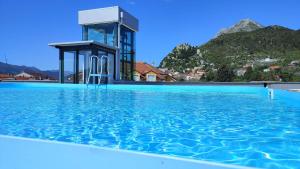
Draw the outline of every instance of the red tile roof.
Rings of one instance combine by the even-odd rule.
[[[135,70],[141,74],[142,76],[146,76],[147,73],[151,72],[155,73],[157,78],[160,80],[166,80],[166,77],[169,76],[169,75],[158,69],[146,63],[142,62],[136,62]]]
[[[142,74],[144,74],[151,71],[157,74],[163,74],[163,72],[156,68],[146,63],[142,62],[137,62],[136,65],[136,71],[137,71]]]

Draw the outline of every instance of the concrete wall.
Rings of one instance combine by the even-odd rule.
[[[118,22],[119,22],[119,8],[116,6],[113,7],[103,8],[87,10],[79,11],[78,14],[78,21],[80,25],[85,25],[101,23]]]
[[[78,14],[78,23],[81,25],[99,24],[102,23],[110,23],[115,22],[120,23],[135,31],[138,31],[138,28],[139,24],[138,19],[133,16],[124,10],[117,6],[112,7],[102,8],[87,10],[79,11]]]
[[[172,157],[140,153],[130,151],[118,150],[106,148],[102,148],[91,146],[74,144],[70,143],[55,142],[33,139],[29,139],[17,137],[13,137],[0,135],[0,169],[248,169],[245,167],[241,167],[237,166],[220,164],[209,162],[176,158]]]

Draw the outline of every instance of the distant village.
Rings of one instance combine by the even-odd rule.
[[[144,62],[137,62],[136,64],[136,68],[134,73],[134,77],[133,77],[135,81],[159,82],[173,82],[177,80],[173,77],[173,76],[163,69],[159,69],[154,66],[151,65]],[[57,81],[57,79],[40,73],[35,73],[23,71],[17,74],[0,74],[0,80],[7,81]],[[71,82],[73,77],[73,74],[69,73],[66,77],[67,81]],[[79,76],[82,76],[82,72],[79,72]]]
[[[249,70],[253,71],[254,70],[259,72],[262,74],[270,74],[275,75],[274,80],[278,81],[282,81],[282,78],[280,76],[280,71],[281,73],[285,71],[290,72],[295,72],[293,76],[299,76],[300,79],[300,71],[298,71],[300,67],[300,61],[298,60],[291,61],[288,65],[284,66],[280,66],[277,59],[266,58],[264,59],[258,60],[251,63],[248,63],[244,65],[240,68],[235,68],[231,69],[234,77],[235,76],[240,82],[242,80],[247,73],[249,73]],[[213,72],[215,73],[219,70],[215,68],[209,68],[211,67],[215,67],[215,65],[208,65],[210,66],[200,65],[202,66],[192,68],[188,68],[181,72],[166,69],[160,69],[161,71],[170,76],[171,76],[178,81],[207,81],[205,78],[209,72]],[[213,80],[207,80],[210,81],[215,81]]]
[[[23,71],[17,74],[0,74],[0,80],[7,80],[11,81],[9,80],[24,81],[42,81],[40,80],[48,81],[52,81],[57,79],[52,78],[42,74],[38,73],[28,73]]]
[[[140,82],[138,81],[155,82],[164,82],[187,81],[201,81],[205,76],[208,72],[204,65],[202,66],[192,68],[188,68],[182,72],[178,72],[170,70],[166,68],[158,68],[150,64],[143,62],[137,62],[135,66],[135,71],[133,77],[135,81]],[[245,64],[242,68],[237,68],[232,71],[236,77],[243,77],[249,69],[253,69],[255,67],[261,67],[261,72],[264,73],[279,71],[283,69],[298,69],[300,65],[300,60],[295,60],[291,62],[285,67],[278,66],[276,63],[279,60],[269,58],[265,58],[252,63]],[[40,73],[35,73],[23,71],[17,74],[0,74],[0,80],[17,81],[56,81],[57,79],[48,76]],[[73,76],[70,73],[67,77],[68,80],[71,81]],[[275,80],[281,81],[280,76]],[[215,73],[218,69],[212,69]],[[79,73],[82,74],[82,72]],[[300,77],[300,71],[299,74]]]

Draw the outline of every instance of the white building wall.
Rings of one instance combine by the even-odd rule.
[[[107,23],[118,22],[135,31],[138,31],[138,28],[139,24],[138,19],[133,16],[124,10],[117,6],[113,6],[115,7],[111,7],[95,9],[79,11],[78,14],[78,23],[81,25],[89,25],[94,24]]]
[[[119,7],[115,6],[115,7],[102,8],[96,9],[87,10],[79,11],[78,16],[78,21],[80,25],[86,25],[102,23],[117,22],[119,22]]]

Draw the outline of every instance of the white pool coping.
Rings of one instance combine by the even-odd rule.
[[[51,141],[10,136],[0,135],[0,168],[3,169],[250,169],[252,168],[239,166],[217,163],[197,160],[187,159],[161,155],[131,151],[85,145],[80,144]]]
[[[289,89],[289,91],[296,92],[300,92],[300,89]]]

